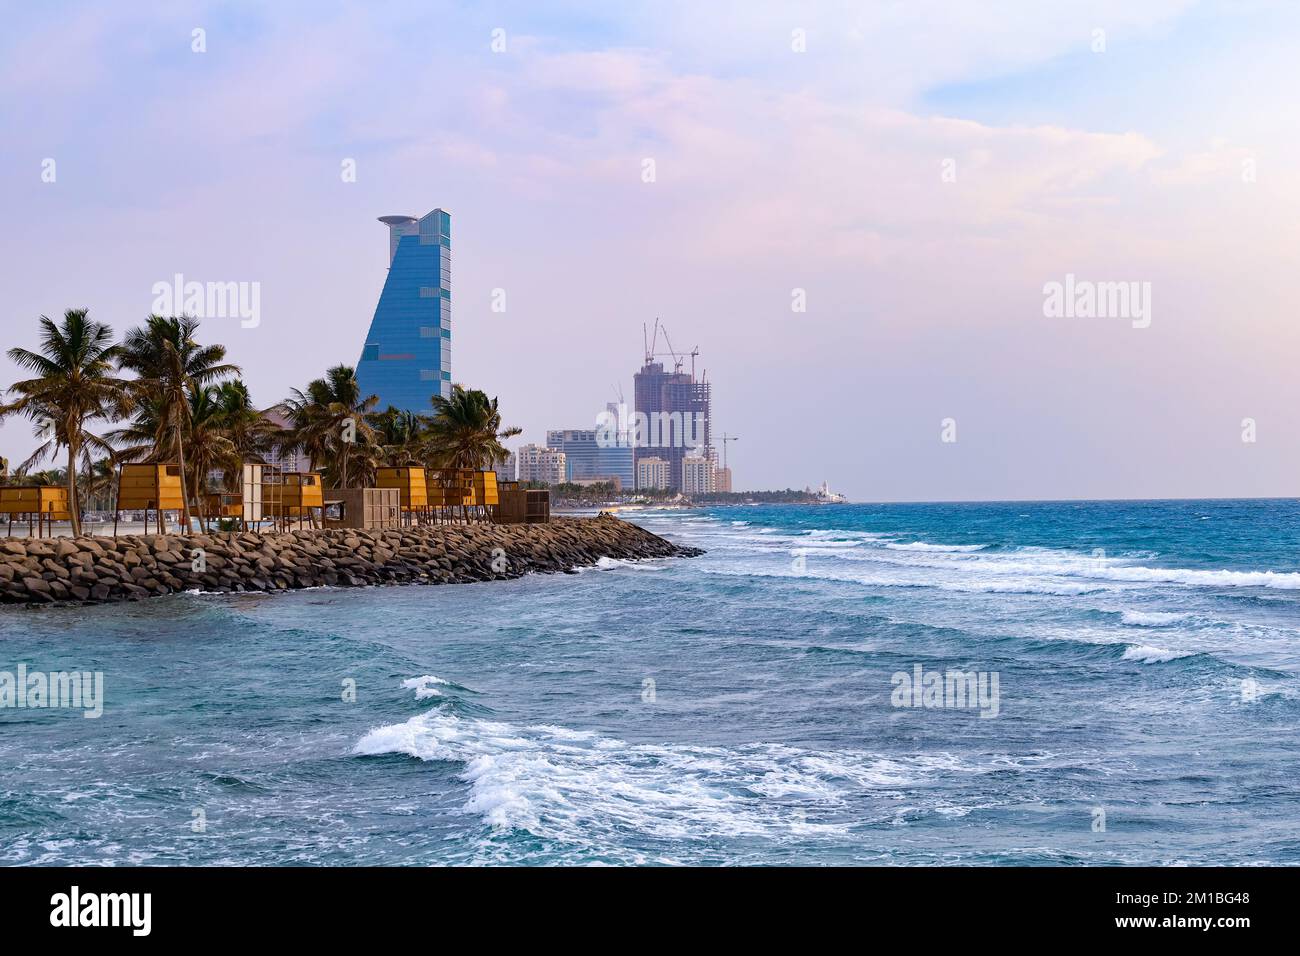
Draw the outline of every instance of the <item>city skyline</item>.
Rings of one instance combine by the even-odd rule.
[[[495,0],[182,0],[8,5],[0,35],[0,268],[7,300],[0,363],[0,720],[2,857],[16,884],[9,922],[21,938],[62,928],[181,939],[210,923],[339,943],[338,920],[314,916],[322,900],[366,923],[429,902],[428,876],[463,868],[812,869],[867,880],[883,912],[919,923],[940,901],[991,932],[1244,931],[1283,924],[1275,878],[1300,861],[1300,465],[1300,330],[1293,318],[1300,231],[1300,132],[1291,121],[1300,75],[1300,3],[1283,0],[730,0]],[[249,877],[284,866],[304,892],[248,894]]]
[[[451,4],[396,5],[360,18],[348,7],[230,8],[212,4],[106,13],[89,4],[11,10],[0,46],[0,116],[8,148],[0,159],[0,195],[13,225],[1,238],[11,344],[31,347],[34,317],[83,306],[121,332],[149,313],[158,282],[258,283],[260,319],[203,318],[203,334],[227,345],[260,405],[271,405],[333,364],[354,362],[388,264],[374,234],[375,215],[442,204],[457,215],[456,380],[499,396],[505,420],[539,439],[548,427],[592,421],[639,346],[637,325],[657,315],[711,358],[710,376],[727,383],[714,414],[745,441],[730,451],[742,488],[802,487],[825,479],[857,501],[1293,496],[1300,452],[1292,362],[1300,337],[1290,315],[1300,143],[1284,122],[1298,67],[1288,48],[1300,21],[1294,6],[1168,1],[1133,7],[1119,3],[1016,5],[1013,35],[999,17],[920,4],[859,10],[849,3],[753,4],[743,21],[681,5],[561,14],[512,3],[450,17]],[[1075,282],[1149,284],[1146,317],[1050,314],[1045,288]],[[35,443],[22,422],[0,428],[3,453],[19,461]],[[400,98],[388,85],[412,61]]]

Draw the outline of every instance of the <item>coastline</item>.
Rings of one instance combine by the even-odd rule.
[[[351,587],[385,584],[446,584],[518,578],[529,573],[572,573],[606,558],[626,560],[697,556],[701,550],[678,546],[634,524],[609,516],[589,518],[559,518],[546,525],[454,525],[369,531],[347,529],[309,530],[267,534],[249,532],[0,540],[0,603],[36,605],[58,603],[114,603],[194,590],[209,592],[273,592],[324,586]]]

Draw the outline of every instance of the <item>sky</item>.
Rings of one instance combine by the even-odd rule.
[[[259,322],[205,317],[201,335],[226,345],[259,405],[271,405],[336,363],[355,364],[387,270],[386,214],[452,213],[453,379],[498,396],[506,421],[540,444],[547,429],[589,427],[641,364],[642,325],[660,318],[680,351],[696,347],[714,389],[714,431],[740,436],[727,450],[737,489],[800,487],[825,480],[857,501],[1292,496],[1300,490],[1300,339],[1293,288],[1300,275],[1300,4],[1179,0],[1059,2],[537,2],[3,3],[0,36],[0,346],[36,346],[36,318],[83,306],[121,332],[146,318],[161,280],[259,283]],[[1050,315],[1048,288],[1134,282],[1130,305]],[[26,421],[0,425],[0,454],[19,462],[35,444]],[[18,376],[0,357],[0,386]]]

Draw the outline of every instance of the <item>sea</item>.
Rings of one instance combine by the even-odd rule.
[[[707,549],[704,557],[633,562],[606,559],[587,571],[477,584],[309,590],[271,595],[184,594],[121,605],[0,608],[0,672],[102,674],[102,709],[0,706],[0,861],[6,864],[191,865],[959,865],[1300,864],[1300,502],[1291,499],[1032,503],[781,505],[625,512],[623,516],[679,543]]]

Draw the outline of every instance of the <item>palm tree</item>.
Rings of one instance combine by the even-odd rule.
[[[115,447],[112,458],[117,462],[157,462],[166,458],[166,453],[162,449],[165,443],[161,422],[164,415],[161,396],[153,395],[135,395],[132,407],[133,415],[124,425],[109,432],[106,437]]]
[[[379,457],[383,465],[398,467],[422,463],[427,456],[427,418],[409,410],[400,410],[391,406],[383,412],[370,414],[368,420],[374,430],[376,443],[379,447]]]
[[[89,319],[87,309],[67,310],[60,325],[45,316],[40,317],[41,336],[39,352],[15,347],[7,352],[11,361],[37,377],[15,383],[9,391],[19,398],[0,407],[0,418],[20,413],[37,423],[41,445],[19,470],[24,470],[61,447],[67,451],[66,478],[73,535],[81,534],[81,510],[78,492],[78,458],[84,456],[88,467],[90,450],[111,451],[110,445],[87,430],[88,423],[97,419],[113,419],[123,413],[129,403],[127,384],[113,374],[113,363],[120,355],[109,326]]]
[[[188,451],[191,474],[187,495],[198,503],[200,510],[200,523],[206,524],[206,507],[204,495],[207,475],[214,470],[222,470],[227,476],[240,468],[242,461],[237,448],[228,436],[224,410],[217,398],[218,389],[211,387],[197,387],[190,392],[190,406],[185,444]]]
[[[246,386],[239,380],[222,382],[213,390],[212,401],[216,403],[222,434],[235,448],[229,467],[225,468],[225,488],[231,492],[237,490],[244,462],[262,462],[283,437],[276,424],[254,407]]]
[[[326,483],[335,488],[348,488],[350,465],[353,478],[363,478],[374,462],[375,432],[366,418],[378,402],[378,396],[363,397],[352,366],[339,365],[328,369],[324,377],[310,382],[305,392],[294,389],[291,396],[279,406],[292,423],[285,448],[302,450],[315,462],[323,463]]]
[[[39,471],[24,473],[23,484],[47,487],[53,487],[65,484],[67,481],[66,470],[62,468],[53,468]]]
[[[188,408],[184,421],[183,444],[187,469],[185,480],[186,499],[199,502],[201,522],[207,520],[203,495],[206,490],[206,476],[213,471],[221,471],[224,487],[229,491],[237,490],[244,460],[259,458],[278,429],[250,405],[246,386],[237,381],[213,386],[201,386],[187,390]],[[161,403],[157,396],[149,396],[139,404],[134,419],[126,426],[110,433],[109,437],[119,445],[116,456],[121,461],[158,461],[167,455],[159,453],[157,439],[162,418]]]
[[[105,456],[90,462],[85,470],[82,479],[86,502],[91,504],[92,510],[110,510],[115,496],[116,476],[114,461],[111,456]]]
[[[183,488],[189,488],[185,455],[185,441],[191,410],[191,395],[195,390],[239,373],[238,367],[224,362],[226,351],[221,345],[199,345],[195,337],[199,323],[191,316],[167,317],[150,315],[144,326],[127,332],[118,357],[119,366],[135,373],[138,377],[132,383],[132,392],[137,401],[148,408],[154,429],[154,455],[165,458],[174,457],[179,467]],[[191,529],[187,497],[182,495],[182,524],[186,530]]]
[[[435,412],[428,429],[434,459],[440,467],[477,470],[489,468],[509,454],[500,441],[522,433],[522,429],[516,427],[502,428],[497,398],[490,398],[482,390],[468,390],[458,384],[453,386],[450,398],[435,394],[431,400]]]

